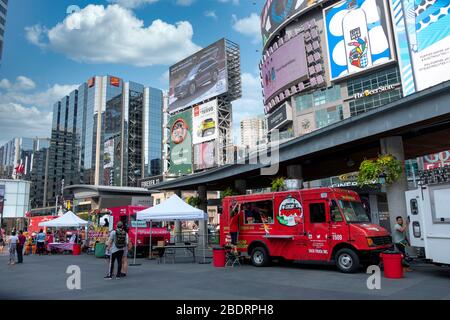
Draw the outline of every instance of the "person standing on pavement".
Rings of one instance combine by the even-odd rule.
[[[21,230],[20,229],[18,237],[18,241],[16,249],[17,251],[17,255],[18,263],[21,264],[23,263],[23,254],[24,246],[26,241],[26,237],[23,235],[23,231]]]
[[[5,234],[3,228],[0,228],[0,254],[3,253],[4,248],[5,244]]]
[[[15,263],[15,258],[17,247],[18,242],[18,238],[16,235],[15,231],[13,231],[10,238],[8,239],[9,249],[9,260],[8,265],[14,265]]]
[[[122,261],[125,247],[128,245],[129,241],[128,236],[124,229],[123,223],[119,221],[117,224],[117,228],[111,232],[108,240],[107,249],[111,253],[110,258],[109,272],[105,279],[108,280],[112,279],[114,268],[115,261],[117,260],[118,268],[116,275],[116,279],[123,278],[122,269]]]
[[[37,254],[42,255],[45,251],[45,242],[46,236],[43,231],[43,229],[40,229],[40,231],[37,235],[36,239],[37,245]]]
[[[403,265],[406,271],[412,271],[409,265],[406,260],[407,255],[406,250],[406,249],[409,245],[409,243],[407,239],[406,234],[408,227],[408,220],[405,224],[403,218],[404,217],[399,216],[395,218],[397,223],[394,225],[393,241],[396,249],[403,254]]]

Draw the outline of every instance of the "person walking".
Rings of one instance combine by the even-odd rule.
[[[5,243],[5,234],[3,228],[0,228],[0,254],[2,254],[4,249]]]
[[[21,264],[23,263],[23,254],[24,246],[26,241],[26,237],[23,235],[23,231],[21,230],[19,231],[18,240],[17,247],[16,247],[18,263]]]
[[[15,263],[15,258],[17,247],[18,242],[18,238],[16,235],[15,231],[13,231],[9,239],[8,238],[9,252],[9,260],[8,265],[14,265]]]
[[[116,259],[118,266],[117,268],[116,279],[123,278],[122,269],[122,261],[124,253],[125,247],[128,245],[129,241],[127,233],[125,232],[123,223],[120,220],[117,224],[117,228],[111,232],[108,240],[107,249],[110,253],[110,259],[109,272],[105,279],[108,280],[112,279],[114,270],[114,266]]]
[[[409,264],[406,260],[407,256],[406,249],[408,245],[409,247],[409,243],[407,239],[406,234],[408,227],[408,220],[405,224],[403,218],[403,217],[400,216],[396,217],[396,223],[394,227],[393,240],[396,249],[403,254],[403,259],[402,263],[406,271],[412,271]]]
[[[37,235],[36,239],[37,245],[37,254],[42,255],[45,251],[45,242],[46,236],[43,231],[43,229],[40,229],[40,231]]]

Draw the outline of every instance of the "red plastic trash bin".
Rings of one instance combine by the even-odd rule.
[[[403,270],[402,261],[403,255],[399,253],[381,253],[381,257],[383,262],[384,268],[384,275],[386,278],[397,279],[403,278]]]
[[[225,267],[226,262],[226,258],[225,249],[223,248],[213,248],[213,263],[214,267],[218,268],[222,268]]]
[[[77,244],[76,244],[74,245],[73,246],[73,252],[72,252],[74,256],[77,256],[81,254],[81,245]]]

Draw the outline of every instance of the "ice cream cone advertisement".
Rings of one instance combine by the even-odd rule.
[[[284,226],[293,227],[303,223],[303,209],[301,203],[296,199],[291,196],[289,196],[280,203],[278,216],[277,218],[279,223]]]

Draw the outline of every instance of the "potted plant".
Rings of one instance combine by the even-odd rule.
[[[279,177],[273,180],[272,181],[271,186],[271,190],[274,192],[284,191],[285,189],[285,178],[283,177]]]
[[[397,181],[401,176],[403,172],[403,167],[402,162],[390,154],[379,155],[376,159],[364,160],[361,164],[359,169],[358,178],[358,185],[363,186],[372,185],[376,183],[385,184],[389,185]]]
[[[238,192],[237,192],[233,189],[230,187],[227,188],[223,191],[221,193],[221,199],[224,199],[226,197],[238,195]]]

